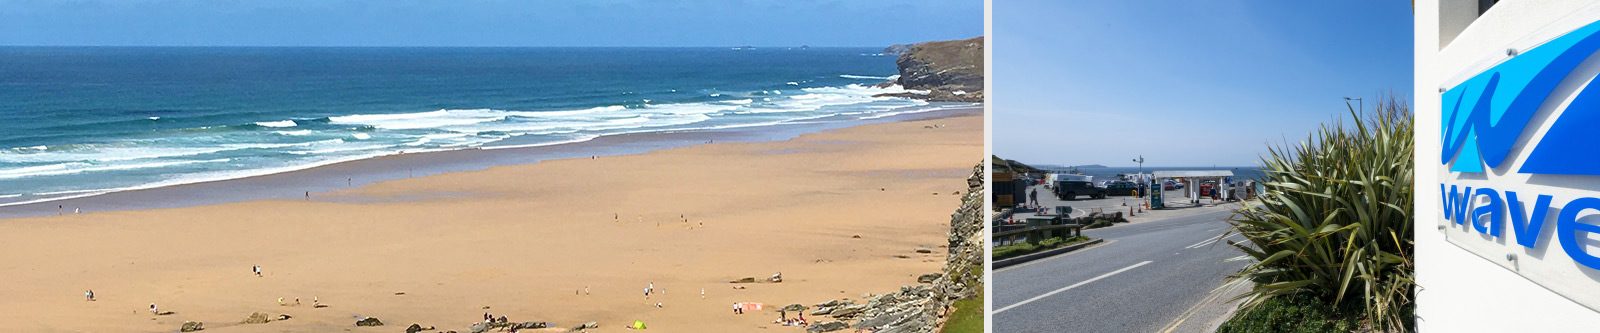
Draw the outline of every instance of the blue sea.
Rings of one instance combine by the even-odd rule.
[[[871,48],[764,48],[744,51],[725,48],[242,48],[0,47],[0,206],[135,189],[254,176],[392,154],[461,149],[490,149],[563,144],[622,134],[768,126],[829,119],[866,119],[959,106],[876,94],[905,92],[901,87],[875,88],[897,72],[893,57]]]

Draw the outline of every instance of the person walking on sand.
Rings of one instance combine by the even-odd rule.
[[[732,308],[734,314],[738,315],[743,313],[741,304],[736,302],[737,303],[733,303]]]
[[[257,265],[253,265],[253,266],[252,270],[255,275],[259,277],[262,277],[262,271],[261,266]]]
[[[152,302],[149,306],[150,312],[154,315],[159,315],[160,313],[156,304]]]
[[[92,289],[85,291],[86,302],[87,301],[95,301],[94,293]]]

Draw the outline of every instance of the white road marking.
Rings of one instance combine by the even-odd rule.
[[[1019,306],[1027,304],[1077,287],[1127,271],[1153,262],[1148,260],[1104,274],[1081,282],[1043,294],[1039,295],[1017,303],[992,311],[991,314],[997,314]]]
[[[1208,245],[1214,243],[1222,238],[1227,235],[1218,235],[1218,236],[1207,239],[1186,247],[1186,249],[1193,249]]]

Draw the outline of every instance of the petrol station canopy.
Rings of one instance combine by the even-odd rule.
[[[1175,170],[1171,171],[1154,171],[1153,174],[1155,178],[1209,178],[1232,177],[1234,173],[1230,170]]]

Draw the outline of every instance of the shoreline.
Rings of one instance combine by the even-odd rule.
[[[815,302],[824,297],[867,299],[869,295],[916,284],[919,276],[944,267],[952,212],[961,206],[975,162],[983,160],[981,113],[851,126],[806,134],[785,141],[719,142],[616,156],[554,160],[380,182],[324,195],[342,200],[260,200],[179,208],[135,210],[15,219],[0,223],[0,273],[10,280],[0,290],[19,302],[0,303],[0,318],[14,329],[45,332],[92,331],[169,332],[185,321],[205,322],[208,331],[253,332],[392,331],[413,323],[461,331],[487,311],[520,321],[551,321],[566,327],[595,320],[601,324],[594,332],[622,332],[624,324],[643,319],[655,331],[790,331],[770,323],[783,304]],[[264,324],[233,324],[254,312],[292,315],[292,319]],[[736,316],[727,309],[734,302],[765,302],[767,309]],[[784,283],[729,284],[731,280],[766,277],[781,271]],[[355,317],[380,317],[385,327],[353,327]],[[146,311],[150,302],[176,314],[153,316]],[[639,290],[653,284],[658,292],[644,299]],[[80,294],[94,289],[98,300],[86,303]],[[249,273],[253,264],[264,268],[261,277]],[[310,307],[313,298],[330,307]]]
[[[188,207],[258,200],[285,199],[317,199],[320,194],[360,187],[378,182],[456,172],[476,171],[498,166],[539,163],[544,161],[595,156],[611,156],[637,154],[714,142],[765,142],[789,140],[805,134],[878,123],[899,122],[983,114],[983,105],[970,106],[926,106],[926,110],[912,109],[873,118],[822,119],[760,126],[631,133],[601,136],[589,140],[532,146],[486,147],[393,154],[354,159],[241,177],[115,190],[91,194],[5,203],[0,203],[0,223],[7,219],[48,216],[62,214]]]

